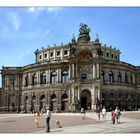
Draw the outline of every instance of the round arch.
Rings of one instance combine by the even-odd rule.
[[[39,110],[44,109],[45,109],[45,104],[46,98],[45,100],[45,95],[44,94],[40,96],[40,105]]]
[[[63,111],[68,111],[68,95],[65,93],[64,93],[61,98],[62,98],[62,99],[61,106],[62,104],[61,109]]]
[[[90,110],[91,108],[91,91],[88,89],[84,89],[83,91],[82,89],[80,96],[80,100],[81,108],[84,108],[86,110]]]
[[[24,112],[27,113],[28,100],[28,96],[25,96],[24,101]]]
[[[52,94],[51,97],[51,101],[50,110],[52,111],[56,111],[57,109],[57,101],[56,103],[57,98],[55,94]]]
[[[31,111],[34,112],[35,112],[35,108],[36,100],[36,96],[34,94],[31,98]]]

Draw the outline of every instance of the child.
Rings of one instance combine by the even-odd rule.
[[[35,122],[37,126],[38,129],[40,122],[40,113],[37,111],[35,114]]]
[[[116,115],[114,111],[112,111],[112,123],[115,124],[115,121]]]

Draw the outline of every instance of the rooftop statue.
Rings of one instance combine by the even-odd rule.
[[[90,41],[90,35],[89,37],[90,28],[87,27],[89,26],[85,25],[87,24],[81,23],[80,24],[79,34],[78,41]]]

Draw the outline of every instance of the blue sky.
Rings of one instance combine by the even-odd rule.
[[[36,49],[41,49],[42,47],[47,48],[48,45],[53,46],[54,44],[59,45],[63,42],[63,44],[68,43],[71,39],[73,32],[76,38],[78,37],[79,28],[79,24],[82,22],[87,24],[91,30],[90,34],[91,40],[95,40],[96,34],[99,34],[100,42],[109,46],[115,47],[122,52],[121,56],[121,60],[140,67],[139,55],[140,49],[140,8],[132,7],[126,8],[104,7],[1,7],[0,10],[0,69],[2,65],[7,66],[24,66],[35,62],[35,57],[34,53]]]

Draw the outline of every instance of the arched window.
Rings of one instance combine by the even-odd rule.
[[[51,95],[51,100],[56,100],[56,95],[54,94]]]
[[[46,72],[42,72],[44,73],[41,73],[41,78],[40,81],[41,79],[41,84],[46,84]]]
[[[101,74],[101,78],[104,83],[105,81],[105,74],[103,70],[102,70]]]
[[[113,81],[113,72],[111,70],[109,73],[109,82],[112,83]]]
[[[118,83],[121,83],[122,81],[122,76],[120,72],[118,72]]]
[[[68,98],[67,94],[63,94],[62,97],[62,99],[67,99]]]
[[[130,78],[130,83],[133,84],[133,75],[131,71]]]
[[[125,83],[128,83],[128,76],[126,72],[125,75]]]
[[[37,75],[35,73],[32,77],[32,85],[36,85],[37,83]]]
[[[55,71],[51,73],[51,84],[56,84],[57,82],[57,73]]]
[[[25,86],[28,86],[29,84],[29,78],[28,74],[25,78]]]
[[[62,76],[62,83],[68,83],[68,72],[67,71],[63,71]]]

